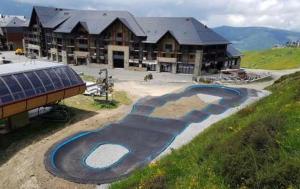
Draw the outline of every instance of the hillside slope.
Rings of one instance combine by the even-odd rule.
[[[148,166],[147,168],[137,171],[127,179],[118,183],[113,184],[112,188],[204,188],[300,188],[300,126],[299,122],[300,112],[300,72],[292,75],[283,77],[267,90],[273,91],[271,95],[253,105],[222,121],[215,124],[203,132],[189,144],[173,152],[156,163]]]
[[[248,51],[243,53],[244,55],[241,66],[246,68],[259,69],[278,70],[287,69],[300,68],[300,49],[292,48],[286,48],[282,49],[270,49],[262,51]]]
[[[291,40],[295,41],[300,39],[300,33],[283,30],[269,28],[261,27],[235,27],[224,26],[220,27],[214,28],[215,31],[233,43],[236,48],[243,51],[256,50],[260,50],[267,49],[273,47],[273,45],[278,44],[283,44]]]

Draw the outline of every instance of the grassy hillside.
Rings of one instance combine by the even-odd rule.
[[[300,68],[300,49],[292,48],[286,48],[282,49],[270,49],[262,51],[252,51],[242,53],[245,55],[242,59],[242,63],[241,65],[242,67],[258,69],[263,69],[278,70],[285,69]]]
[[[150,165],[144,169],[136,171],[133,175],[121,182],[112,185],[113,189],[128,188],[223,188],[300,188],[300,72],[286,77],[282,78],[268,89],[274,93],[272,95],[226,119],[213,125],[197,137],[189,144],[185,146],[162,159],[155,164]]]
[[[299,32],[295,32],[284,30],[270,28],[260,27],[237,27],[224,26],[220,27],[214,28],[215,31],[233,43],[236,48],[243,51],[268,49],[272,47],[276,44],[284,44],[289,41],[293,41],[298,40],[300,39],[300,34]]]

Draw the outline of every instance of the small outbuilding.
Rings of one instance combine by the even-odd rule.
[[[227,46],[227,49],[226,54],[227,60],[225,64],[225,67],[231,69],[238,69],[240,68],[241,58],[243,55],[240,51],[235,48],[232,44],[231,44]]]
[[[24,16],[14,16],[4,15],[0,15],[0,50],[15,50],[19,48],[23,48],[23,40],[25,28],[28,24]]]

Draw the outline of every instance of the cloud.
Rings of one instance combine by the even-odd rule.
[[[39,0],[13,0],[19,3],[24,3],[34,5],[41,5],[61,7],[65,8],[86,9],[115,10],[127,10],[138,16],[188,16],[195,17],[209,26],[212,27],[224,25],[239,26],[263,26],[287,29],[300,31],[300,0],[208,0],[133,0],[62,0],[53,0],[49,1]]]

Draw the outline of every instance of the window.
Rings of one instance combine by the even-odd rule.
[[[80,39],[78,40],[79,44],[88,44],[88,43],[87,39]]]
[[[110,32],[106,32],[105,34],[104,32],[104,38],[106,39],[110,39],[111,37],[111,33]]]
[[[57,44],[62,44],[62,39],[61,38],[57,38]]]
[[[195,55],[191,54],[193,55],[190,55],[190,59],[193,59],[191,60],[195,59]]]
[[[173,45],[171,44],[165,44],[165,50],[169,52],[173,51]]]
[[[122,33],[118,32],[117,35],[118,38],[122,38],[123,37]]]
[[[132,33],[131,32],[130,39],[133,40],[135,39],[135,35]]]
[[[86,48],[79,48],[79,51],[88,52],[88,49]]]

